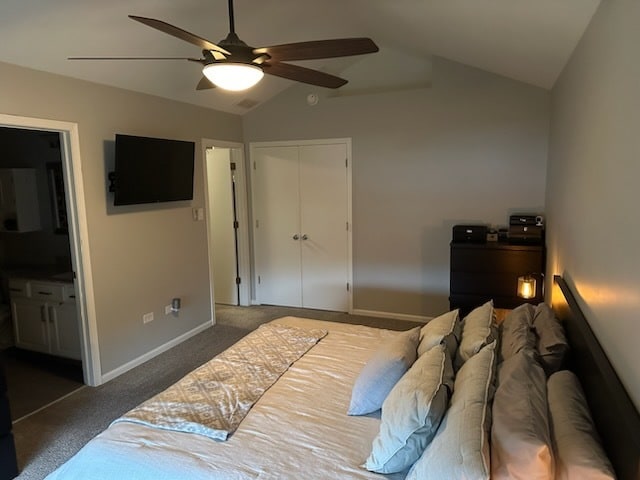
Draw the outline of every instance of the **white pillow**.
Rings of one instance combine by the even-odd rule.
[[[497,333],[495,319],[495,313],[492,300],[471,311],[463,320],[462,336],[457,355],[457,367],[459,367],[474,355],[479,352],[481,348],[490,343],[497,338]]]
[[[556,450],[556,478],[562,480],[613,480],[615,477],[612,466],[603,449],[593,423],[585,397],[578,379],[572,371],[564,370],[551,375],[547,383],[549,411],[552,435]]]
[[[405,470],[417,460],[433,437],[447,408],[450,391],[453,385],[453,370],[450,358],[445,345],[437,345],[419,357],[414,364],[395,386],[383,404],[379,435],[373,440],[372,451],[364,466],[369,470],[381,473],[393,473]]]
[[[435,436],[422,455],[415,463],[407,475],[406,480],[489,479],[490,471],[489,432],[491,421],[491,400],[493,395],[496,358],[496,340],[483,348],[463,365],[456,375],[451,404],[441,423]]]
[[[498,369],[498,381],[492,409],[493,417],[491,436],[491,480],[514,479],[541,480],[553,479],[555,468],[549,424],[547,401],[546,374],[535,358],[535,352],[531,349],[524,349],[502,362]]]
[[[457,309],[441,315],[432,319],[421,328],[420,341],[418,348],[418,355],[420,356],[435,346],[441,343],[446,343],[449,354],[453,357],[457,347],[460,337],[461,324],[460,323],[459,310]]]
[[[396,383],[414,362],[417,356],[417,347],[419,339],[420,326],[399,334],[391,340],[383,344],[373,355],[362,369],[354,384],[349,408],[347,414],[352,415],[364,415],[379,410],[387,396]]]

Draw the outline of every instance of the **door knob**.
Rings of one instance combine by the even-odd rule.
[[[309,237],[305,234],[302,235],[302,240],[307,240],[308,238]]]
[[[292,238],[294,239],[292,240],[299,240],[299,238],[300,238],[298,234],[294,234]]]

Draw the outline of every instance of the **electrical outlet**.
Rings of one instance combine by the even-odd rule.
[[[168,315],[172,313],[172,307],[171,305],[167,305],[164,307],[165,315]]]
[[[150,322],[154,320],[154,313],[152,312],[150,312],[143,315],[143,323],[145,324]]]

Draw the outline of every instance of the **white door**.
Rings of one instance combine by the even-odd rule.
[[[234,224],[235,219],[234,208],[233,185],[231,165],[231,149],[225,148],[208,148],[206,154],[209,196],[209,209],[210,213],[209,234],[213,268],[213,282],[214,298],[216,303],[232,305],[238,305],[237,264],[236,242]]]
[[[266,304],[301,307],[300,219],[299,204],[299,172],[298,149],[295,145],[284,147],[263,147],[254,149],[252,156],[255,166],[253,172],[253,192],[255,244],[258,302]]]
[[[324,309],[338,311],[349,311],[347,286],[348,280],[348,248],[347,169],[345,163],[347,157],[346,144],[300,146],[299,150],[300,170],[300,186],[302,281],[302,305],[306,308]]]
[[[255,228],[255,242],[258,301],[262,303],[339,311],[349,311],[349,293],[347,289],[349,278],[348,184],[347,143],[257,147],[252,148],[252,160],[256,163],[253,173]]]

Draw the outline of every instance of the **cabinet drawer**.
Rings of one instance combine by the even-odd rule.
[[[450,283],[450,292],[453,294],[467,294],[513,296],[517,294],[518,274],[502,273],[461,272],[451,272]]]
[[[62,284],[49,283],[31,282],[31,298],[47,301],[64,301],[64,285]]]
[[[450,281],[450,292],[452,295],[457,294],[471,294],[497,296],[517,296],[518,274],[506,273],[455,272],[451,272]],[[539,275],[533,275],[536,279],[536,296],[542,296],[543,278]]]
[[[9,279],[9,289],[11,297],[29,297],[31,293],[31,285],[29,280],[21,279]]]
[[[452,248],[451,253],[451,271],[478,272],[497,272],[512,273],[521,275],[524,273],[537,273],[543,271],[544,263],[542,250],[490,249]]]
[[[72,284],[65,284],[63,288],[64,301],[75,301],[76,299],[75,286]]]

